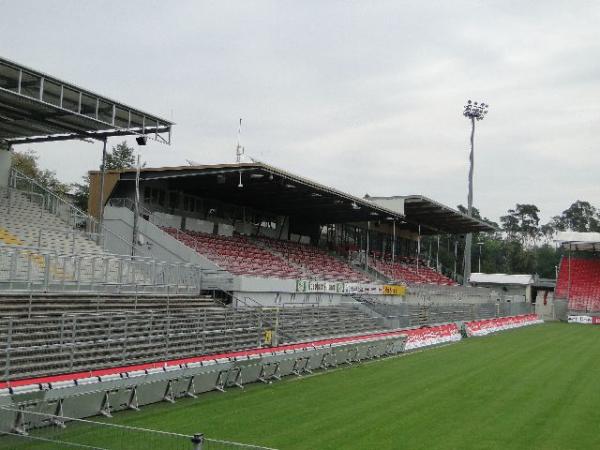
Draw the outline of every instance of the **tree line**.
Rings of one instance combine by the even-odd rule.
[[[587,201],[577,200],[559,214],[554,216],[546,223],[541,223],[539,208],[533,204],[517,204],[500,217],[500,224],[482,216],[477,208],[473,208],[473,216],[493,226],[497,231],[490,233],[475,233],[473,237],[472,259],[471,266],[473,272],[479,271],[479,265],[483,273],[536,274],[544,278],[554,278],[563,253],[562,249],[556,247],[553,239],[558,231],[600,232],[600,210]],[[464,258],[464,236],[454,236],[446,235],[441,238],[445,244],[440,247],[439,258],[447,273],[454,272],[455,258],[458,275],[462,273]],[[457,209],[466,214],[467,210],[463,205],[458,205]],[[431,248],[431,240],[436,238],[426,238]]]
[[[13,151],[12,165],[25,175],[35,180],[43,186],[63,197],[70,197],[71,201],[82,211],[87,212],[89,193],[89,186],[90,182],[88,174],[82,175],[81,182],[75,183],[65,183],[60,181],[55,172],[47,169],[41,169],[39,165],[39,155],[33,150],[30,149],[22,152],[17,151]],[[127,145],[126,140],[112,147],[106,156],[106,170],[116,170],[135,167],[136,158],[134,148]]]

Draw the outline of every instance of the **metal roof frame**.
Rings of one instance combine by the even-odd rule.
[[[41,72],[0,57],[0,140],[10,145],[77,139],[87,139],[104,140],[110,136],[144,135],[161,143],[170,144],[173,123],[159,117],[131,107]]]
[[[416,233],[421,226],[422,234],[437,234],[441,233],[462,234],[469,232],[486,232],[497,231],[494,227],[426,197],[417,195],[397,197],[405,199],[405,213],[403,214],[373,202],[377,197],[360,198],[261,162],[149,168],[141,168],[140,180],[170,180],[173,190],[188,190],[199,189],[205,197],[246,206],[267,212],[319,220],[322,224],[333,223],[396,222],[396,229],[407,229]],[[135,169],[120,170],[120,182],[133,182],[135,178]],[[237,187],[241,173],[243,187]]]
[[[462,213],[454,209],[421,195],[409,195],[406,196],[376,197],[372,196],[365,197],[370,201],[375,202],[379,199],[385,200],[394,199],[401,199],[404,203],[405,220],[409,223],[416,225],[420,225],[426,228],[426,234],[448,233],[451,234],[462,234],[474,232],[494,232],[498,230],[487,223]]]
[[[365,200],[261,162],[248,163],[222,164],[215,165],[148,168],[142,168],[140,174],[141,180],[169,180],[178,189],[185,185],[193,188],[201,185],[202,195],[214,199],[250,207],[270,213],[300,217],[310,217],[319,221],[323,224],[374,221],[404,223],[404,215]],[[121,171],[120,182],[132,182],[135,178],[135,169]],[[238,187],[240,173],[242,177],[243,187]],[[218,182],[219,177],[223,179],[223,183]]]

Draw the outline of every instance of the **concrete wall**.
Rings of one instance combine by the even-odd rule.
[[[153,258],[163,261],[192,263],[200,266],[205,269],[218,270],[218,266],[149,222],[140,218],[138,225],[139,233],[144,243],[136,245],[136,254]],[[123,239],[119,239],[109,234],[106,238],[105,247],[108,252],[120,254],[130,254],[133,235],[133,223],[134,213],[129,208],[106,206],[104,216],[104,226]]]
[[[5,187],[8,185],[9,177],[12,161],[12,154],[8,151],[0,148],[0,187]]]
[[[414,285],[408,287],[404,302],[411,304],[422,304],[426,303],[435,304],[455,303],[472,304],[478,304],[494,302],[501,299],[502,295],[495,290],[481,287],[445,286],[427,285]]]

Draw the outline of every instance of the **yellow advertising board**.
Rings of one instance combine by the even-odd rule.
[[[264,340],[266,345],[271,345],[272,343],[273,331],[271,330],[265,330],[264,333]]]
[[[391,295],[404,296],[406,292],[406,287],[402,285],[383,285],[383,294],[386,295]]]

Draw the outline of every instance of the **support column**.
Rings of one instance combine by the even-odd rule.
[[[367,270],[368,272],[369,262],[368,260],[369,256],[369,243],[370,225],[370,221],[367,221],[366,240],[366,244],[365,251],[366,249],[365,266],[365,270]]]
[[[393,230],[392,237],[393,235],[392,246],[392,263],[396,262],[395,261],[395,255],[396,237],[396,222],[397,221],[393,220]]]
[[[440,271],[439,260],[439,256],[440,240],[440,236],[438,233],[437,238],[437,243],[436,262],[436,271]]]
[[[7,149],[0,149],[0,188],[8,186],[9,182],[11,165],[12,165],[12,155],[10,147]]]
[[[106,148],[107,144],[107,140],[108,139],[104,138],[103,143],[103,148],[101,169],[100,192],[100,198],[98,210],[99,217],[98,219],[101,224],[103,222],[104,200],[104,190],[106,170],[105,166],[106,164],[106,158],[107,150]],[[98,231],[101,233],[101,230]]]
[[[420,256],[421,250],[421,227],[422,226],[418,225],[418,232],[417,251],[417,268],[416,266],[417,271],[417,275],[419,275]]]

